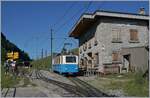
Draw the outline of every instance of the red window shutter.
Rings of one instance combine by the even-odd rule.
[[[137,41],[138,39],[138,31],[135,29],[130,29],[130,40]]]
[[[118,61],[118,53],[116,52],[114,53],[112,53],[112,60],[114,61]]]

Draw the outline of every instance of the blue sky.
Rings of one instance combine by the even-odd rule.
[[[65,39],[68,35],[69,32],[74,25],[77,21],[83,12],[90,12],[88,13],[94,12],[94,11],[99,9],[104,10],[124,12],[134,13],[138,13],[138,9],[141,7],[145,8],[147,15],[148,13],[149,6],[148,1],[99,1],[91,2],[91,3],[88,8],[89,1],[70,1],[72,2],[66,1],[57,2],[47,1],[23,1],[9,1],[5,2],[7,1],[1,3],[1,13],[2,31],[9,40],[14,43],[20,48],[29,53],[29,54],[31,58],[36,58],[36,57],[41,55],[41,50],[48,51],[46,52],[50,53],[50,30],[52,27],[54,34],[54,46],[53,51],[56,52],[60,52],[63,46],[64,41],[65,42],[70,42],[74,45],[68,48],[73,48],[78,46],[78,41],[74,39],[69,38]]]

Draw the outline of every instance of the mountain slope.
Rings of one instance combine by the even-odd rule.
[[[20,49],[14,44],[8,40],[2,32],[1,33],[1,60],[3,65],[3,62],[7,59],[6,56],[7,52],[9,52],[14,51],[19,52],[19,57],[18,61],[30,61],[31,60],[27,53]]]
[[[34,66],[32,67],[36,69],[40,69],[49,70],[51,67],[51,56],[47,56],[49,57],[45,57],[41,59],[32,61],[32,63],[30,63]]]
[[[39,69],[50,70],[51,68],[51,56],[47,56],[49,57],[45,57],[37,60],[32,61],[32,63],[30,63],[34,66],[32,67],[37,69],[38,68]],[[77,48],[72,49],[70,50],[73,54],[78,55],[79,49]],[[53,57],[56,57],[54,56],[60,53],[53,53]]]

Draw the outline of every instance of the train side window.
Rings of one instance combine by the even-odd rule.
[[[76,63],[76,57],[74,56],[66,56],[66,63]]]

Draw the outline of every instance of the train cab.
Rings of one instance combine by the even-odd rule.
[[[56,56],[53,60],[53,65],[52,70],[55,72],[57,72],[61,74],[65,73],[66,74],[71,74],[78,73],[78,56],[76,55],[58,55],[60,56]]]

